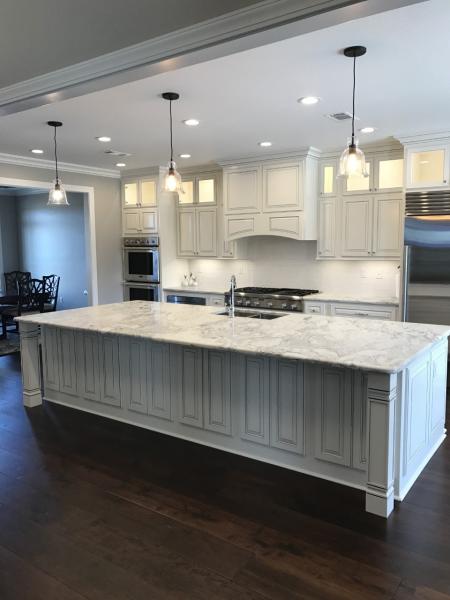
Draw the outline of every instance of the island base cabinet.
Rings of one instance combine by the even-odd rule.
[[[444,438],[447,341],[436,343],[397,374],[359,370],[325,364],[165,343],[137,337],[119,336],[47,326],[40,329],[25,322],[21,327],[23,360],[24,402],[26,406],[36,406],[41,396],[39,374],[43,375],[44,397],[48,400],[178,437],[365,490],[367,511],[387,517],[393,509],[394,495],[401,501]],[[39,354],[39,337],[43,350]],[[42,355],[42,371],[38,363]]]
[[[157,417],[161,419],[172,420],[170,389],[169,345],[150,342],[136,338],[122,338],[120,342],[120,382],[124,404],[130,411]]]

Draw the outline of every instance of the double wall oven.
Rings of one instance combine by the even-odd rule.
[[[123,258],[124,300],[137,300],[160,301],[160,267],[159,236],[154,235],[152,236],[130,237],[123,238]]]

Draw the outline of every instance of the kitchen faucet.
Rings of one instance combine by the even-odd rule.
[[[232,275],[230,281],[230,297],[228,309],[228,313],[230,317],[234,317],[235,307],[235,295],[236,283],[236,279],[235,275]]]

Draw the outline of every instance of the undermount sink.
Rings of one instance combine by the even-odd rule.
[[[260,319],[266,320],[270,320],[285,316],[286,315],[276,313],[272,313],[256,312],[235,309],[234,314],[235,317],[242,317]],[[219,316],[230,316],[227,310],[216,313]]]

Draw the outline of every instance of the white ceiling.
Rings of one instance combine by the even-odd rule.
[[[79,0],[1,0],[0,37],[4,54],[0,67],[0,86],[5,86],[104,54],[217,16],[255,3],[260,0],[192,0],[182,2],[175,0]]]
[[[357,106],[358,126],[371,125],[378,129],[370,136],[359,135],[361,145],[402,133],[450,130],[450,80],[448,76],[450,13],[450,2],[446,0],[431,1],[384,13],[299,37],[81,97],[0,118],[0,152],[30,156],[28,150],[36,146],[45,150],[44,158],[52,158],[51,132],[44,123],[51,118],[65,122],[60,137],[61,161],[111,168],[117,160],[103,154],[106,146],[132,153],[132,157],[125,160],[128,169],[163,164],[168,160],[168,105],[158,96],[162,91],[173,90],[181,93],[181,100],[174,105],[175,154],[188,152],[193,159],[177,161],[185,166],[203,164],[220,159],[267,152],[257,146],[257,141],[268,140],[274,142],[270,152],[279,152],[312,145],[322,149],[340,148],[346,143],[350,123],[336,123],[323,116],[328,113],[351,110],[351,62],[338,52],[347,45],[365,44],[369,52],[357,62]],[[309,93],[323,98],[317,106],[303,107],[296,99]],[[202,122],[198,128],[188,128],[180,122],[187,117],[196,117]],[[110,145],[99,144],[94,137],[108,134],[114,139]]]

